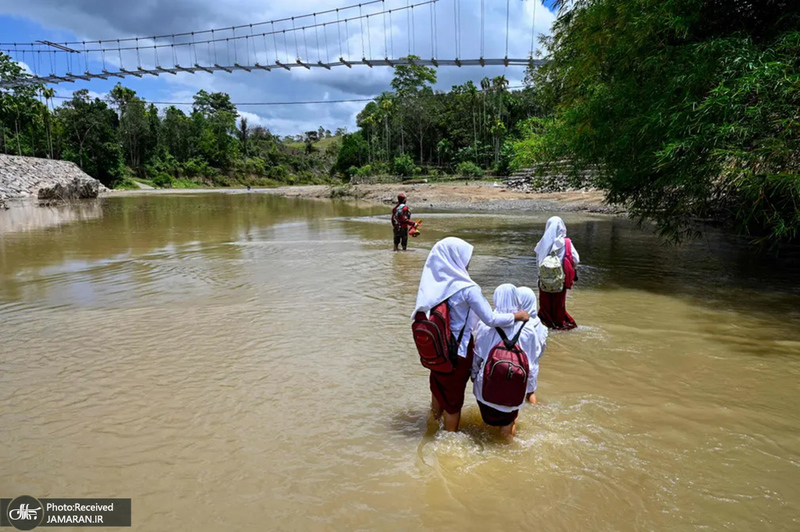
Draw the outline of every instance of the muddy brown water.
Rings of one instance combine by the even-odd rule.
[[[408,326],[421,268],[432,242],[447,235],[459,235],[477,246],[470,272],[488,296],[498,283],[535,284],[532,253],[548,214],[423,214],[423,234],[407,253],[392,254],[387,209],[250,194],[108,197],[88,211],[66,206],[39,224],[0,227],[0,497],[131,497],[135,530],[791,530],[800,528],[800,296],[797,263],[749,259],[739,244],[719,236],[673,249],[621,218],[563,215],[582,258],[579,286],[570,294],[567,306],[582,327],[573,332],[552,334],[540,366],[539,406],[522,409],[516,440],[508,445],[482,424],[473,398],[468,394],[461,433],[446,434],[427,423],[427,373],[416,360]]]

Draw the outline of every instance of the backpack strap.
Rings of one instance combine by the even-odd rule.
[[[517,331],[510,342],[502,328],[498,327],[495,328],[504,344],[507,350],[511,350],[517,343],[522,330],[528,322],[527,319]]]
[[[468,312],[465,319],[465,323],[464,326],[460,332],[460,333],[457,340],[457,344],[460,348],[461,343],[464,333],[469,321],[469,317],[471,309],[468,309]]]

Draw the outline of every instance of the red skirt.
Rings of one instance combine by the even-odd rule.
[[[484,422],[489,426],[502,427],[510,425],[515,421],[518,415],[518,410],[511,412],[503,412],[493,408],[478,401],[478,405]]]
[[[474,349],[472,339],[470,341],[466,358],[456,357],[456,363],[454,371],[448,374],[439,373],[431,371],[430,376],[430,389],[433,395],[442,406],[447,413],[455,414],[460,412],[464,403],[466,386],[470,377],[473,360],[473,353]]]
[[[540,305],[538,314],[540,319],[548,328],[562,330],[566,330],[573,329],[577,327],[575,320],[570,316],[566,309],[566,289],[559,293],[555,293],[543,292],[540,288],[539,293],[539,303]]]

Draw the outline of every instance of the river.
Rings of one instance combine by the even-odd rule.
[[[549,214],[421,213],[423,233],[407,253],[392,253],[387,208],[246,194],[105,197],[89,213],[62,208],[63,222],[3,231],[0,213],[0,494],[4,497],[132,497],[134,530],[727,530],[800,529],[800,277],[796,263],[749,258],[739,243],[718,235],[673,248],[622,218],[576,214],[563,215],[583,263],[567,306],[581,326],[575,331],[551,334],[541,365],[537,405],[522,409],[515,441],[507,444],[484,426],[470,391],[460,433],[447,434],[428,424],[428,376],[417,360],[408,327],[422,265],[433,242],[447,235],[459,235],[477,246],[470,271],[488,297],[499,282],[534,285],[533,249]]]

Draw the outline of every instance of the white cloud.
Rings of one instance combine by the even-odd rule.
[[[149,0],[137,2],[109,2],[105,0],[0,0],[0,11],[29,18],[61,36],[66,29],[79,40],[105,39],[151,35],[252,23],[311,13],[348,5],[345,0],[306,0],[301,3],[253,0]],[[353,20],[346,26],[333,24],[294,35],[289,33],[249,39],[235,47],[216,47],[217,62],[274,64],[276,53],[280,61],[295,60],[298,54],[308,62],[335,60],[342,54],[354,62],[370,52],[373,57],[406,55],[411,44],[412,52],[425,58],[431,57],[431,4],[415,8],[412,26],[406,11],[396,11],[406,5],[405,0],[390,0],[362,8],[365,15],[384,8],[396,10],[391,17],[376,15],[367,20]],[[153,78],[121,80],[148,100],[189,102],[199,89],[228,92],[234,102],[297,101],[371,97],[389,89],[393,73],[389,67],[341,66],[329,71],[321,68],[246,72],[163,75]],[[501,58],[505,55],[522,58],[530,54],[531,28],[535,0],[509,2],[512,11],[506,19],[506,2],[485,2],[484,36],[481,40],[480,0],[461,0],[461,58],[479,58],[482,41],[485,57]],[[280,134],[297,133],[322,126],[332,130],[342,126],[355,127],[355,117],[363,103],[247,108],[239,109],[243,116]],[[444,90],[466,81],[504,74],[516,86],[524,76],[524,67],[451,68],[439,68],[437,88]],[[436,54],[443,58],[455,58],[455,24],[451,1],[436,2]],[[195,45],[160,50],[158,60],[164,65],[214,62],[214,49]],[[101,58],[110,70],[121,62],[130,69],[139,65],[151,69],[156,59],[152,52],[127,52],[90,56],[91,71],[102,70]],[[554,17],[541,3],[536,3],[536,33],[547,33]],[[296,20],[296,26],[336,21],[335,13]],[[254,26],[253,35],[271,30],[292,29],[291,21],[274,25]],[[357,9],[340,13],[341,18],[357,16]],[[48,31],[43,35],[31,35],[29,40],[48,39]],[[59,94],[71,92],[72,87],[59,88]],[[507,19],[509,31],[505,39]]]

